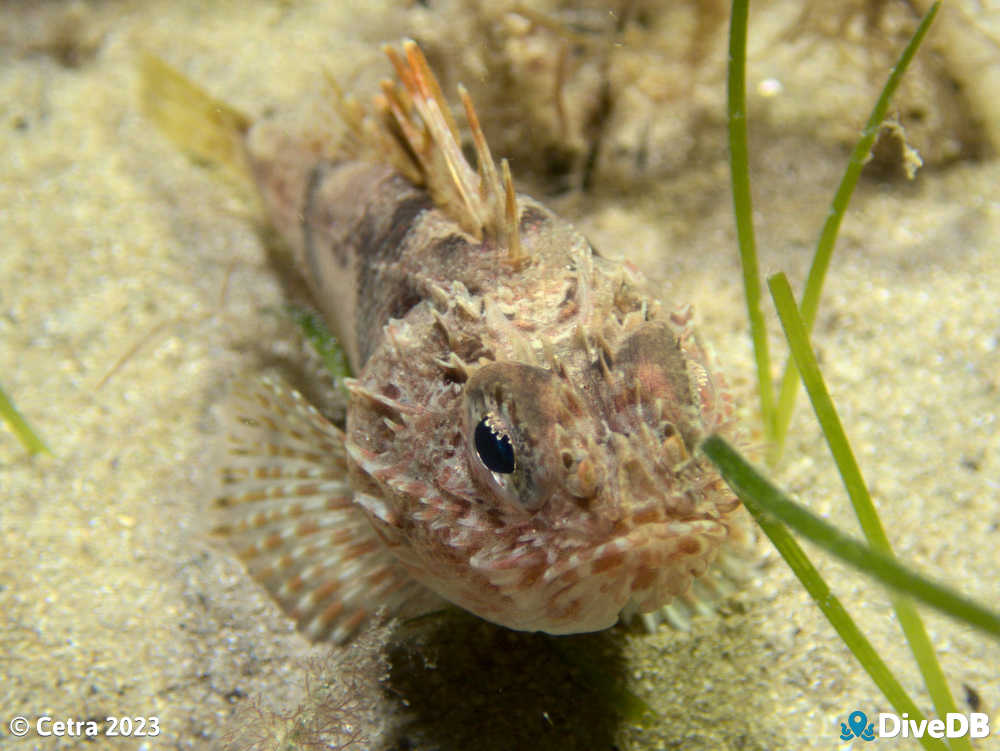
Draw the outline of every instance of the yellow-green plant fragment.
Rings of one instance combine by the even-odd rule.
[[[31,427],[27,421],[16,408],[13,403],[0,386],[0,415],[8,424],[27,451],[32,454],[43,453],[51,453],[49,447]]]
[[[291,317],[323,362],[335,385],[343,389],[343,379],[351,377],[351,371],[345,353],[336,338],[330,331],[322,317],[311,310],[295,306],[286,306],[285,310]]]

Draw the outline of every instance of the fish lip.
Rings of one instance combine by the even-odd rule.
[[[545,581],[552,581],[570,571],[598,560],[609,554],[635,555],[645,551],[664,547],[664,543],[687,537],[696,536],[718,541],[705,552],[708,558],[726,538],[728,528],[723,519],[699,518],[689,520],[674,520],[644,523],[625,532],[597,543],[568,549],[554,561],[554,555],[524,543],[518,545],[514,552],[494,557],[488,549],[478,552],[470,560],[474,567],[483,571],[499,571],[528,568],[548,564],[544,577]],[[681,551],[683,556],[695,557],[701,553]]]

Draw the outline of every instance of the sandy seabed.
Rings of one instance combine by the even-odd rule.
[[[477,72],[460,47],[493,23],[526,40],[508,48],[511,87],[547,39],[528,22],[458,3],[327,3],[7,2],[0,3],[0,380],[52,448],[52,456],[29,457],[8,429],[0,429],[0,741],[4,748],[188,748],[247,747],[284,725],[259,706],[291,713],[310,691],[350,678],[356,701],[345,715],[366,748],[821,749],[840,748],[839,726],[855,708],[872,715],[890,708],[777,556],[765,555],[746,589],[716,617],[697,619],[689,632],[636,633],[623,629],[553,642],[454,615],[376,634],[342,650],[310,646],[207,531],[220,403],[233,377],[295,354],[297,345],[273,313],[289,294],[259,225],[231,186],[193,165],[143,119],[137,105],[137,53],[150,49],[226,100],[254,115],[320,94],[324,69],[365,95],[387,70],[379,44],[414,35],[437,64],[451,62],[477,95],[537,107],[540,100]],[[929,162],[909,183],[890,168],[865,175],[845,222],[814,335],[826,378],[898,555],[983,603],[1000,603],[1000,213],[990,77],[1000,66],[997,20],[975,2],[946,7],[922,54],[934,59],[907,94],[908,140]],[[655,19],[619,32],[630,63],[594,70],[646,97],[622,92],[601,136],[608,143],[586,193],[573,188],[573,169],[551,201],[603,250],[628,256],[668,303],[691,303],[739,398],[747,425],[754,425],[752,370],[726,179],[721,65],[725,22],[711,17],[704,11],[705,62],[669,59],[670,39],[652,40]],[[803,17],[776,1],[752,17],[750,79],[753,164],[763,271],[787,270],[797,290],[846,156],[844,134],[857,133],[885,73],[854,47],[839,49],[819,36],[825,3]],[[930,612],[926,623],[961,711],[985,711],[1000,732],[1000,644]],[[801,403],[777,480],[847,531],[857,528],[808,406]],[[922,709],[930,705],[882,588],[818,554],[827,579]],[[158,717],[160,735],[146,738],[12,738],[7,723],[17,715],[102,720],[109,716]],[[641,727],[596,685],[590,665],[609,672],[652,706],[658,718]],[[838,33],[879,39],[879,32],[846,13]],[[585,48],[569,82],[591,92]],[[668,58],[662,69],[649,66],[643,44]],[[569,13],[549,2],[537,11],[559,19]],[[849,95],[868,77],[877,88]],[[975,747],[1000,748],[996,736]]]

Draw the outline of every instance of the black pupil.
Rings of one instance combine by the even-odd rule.
[[[484,465],[492,471],[506,474],[511,473],[515,470],[514,451],[508,436],[497,433],[489,423],[487,418],[483,418],[475,428],[474,438],[476,450]]]

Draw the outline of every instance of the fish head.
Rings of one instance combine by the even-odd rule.
[[[729,427],[732,408],[723,382],[709,373],[706,357],[684,314],[657,320],[629,319],[597,344],[583,336],[561,344],[555,357],[497,357],[468,367],[465,381],[423,397],[423,411],[405,417],[384,456],[396,452],[392,463],[366,475],[382,477],[381,498],[373,523],[414,577],[450,601],[493,622],[516,629],[563,633],[595,631],[612,626],[626,606],[641,612],[657,609],[688,590],[694,578],[703,574],[731,535],[732,513],[739,504],[712,465],[697,450],[707,433]]]
[[[703,363],[705,357],[693,338],[685,344],[667,322],[643,322],[611,352],[602,352],[586,374],[574,369],[548,369],[516,362],[496,362],[483,366],[469,380],[464,394],[466,458],[481,494],[510,521],[506,538],[484,546],[472,561],[494,585],[509,589],[525,626],[554,633],[596,630],[612,625],[627,604],[642,612],[656,609],[687,590],[693,578],[704,573],[729,533],[729,516],[738,503],[711,465],[698,454],[697,446],[706,431],[718,427],[722,397]]]

